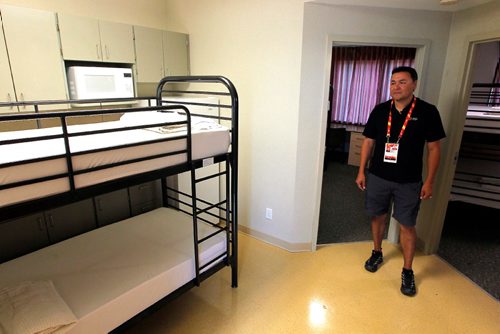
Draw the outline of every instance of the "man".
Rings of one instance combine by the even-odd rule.
[[[413,297],[416,293],[415,281],[412,266],[416,243],[416,231],[415,227],[420,201],[432,198],[433,185],[440,158],[440,139],[446,137],[437,108],[413,95],[417,85],[417,72],[411,67],[402,66],[393,69],[390,84],[390,92],[392,99],[375,107],[372,111],[363,133],[365,137],[362,145],[360,166],[356,181],[359,188],[366,191],[366,209],[371,218],[371,225],[374,247],[371,257],[365,262],[365,269],[374,273],[383,262],[382,243],[390,202],[393,201],[393,216],[400,224],[400,243],[402,247],[404,260],[402,274],[401,293]],[[423,154],[425,144],[427,148],[427,176],[422,184]],[[370,160],[369,174],[365,173],[366,164]]]

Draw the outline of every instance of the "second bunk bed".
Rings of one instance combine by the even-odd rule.
[[[33,102],[34,112],[29,113],[0,115],[0,127],[10,127],[14,124],[35,124],[34,129],[0,132],[0,233],[4,246],[14,241],[11,232],[40,233],[48,237],[50,245],[0,264],[0,327],[10,333],[28,333],[59,331],[69,333],[108,333],[150,307],[200,283],[218,270],[230,265],[232,287],[237,287],[238,240],[237,231],[238,155],[238,96],[232,83],[226,78],[218,76],[191,76],[187,77],[167,77],[161,80],[152,106],[49,112],[40,112],[38,108],[62,101]],[[92,210],[98,210],[97,196],[160,179],[162,206],[155,209],[102,227],[98,225],[86,232],[61,241],[51,240],[50,229],[55,224],[72,225],[72,218],[55,222],[49,211],[79,201],[90,201]],[[88,117],[109,118],[113,121],[75,125],[75,120]],[[217,189],[215,198],[203,198],[203,184],[210,183]],[[78,104],[91,101],[66,101],[63,105]],[[25,229],[27,220],[37,229]],[[73,212],[75,221],[84,212]],[[16,103],[9,107],[17,107],[30,103]],[[211,167],[210,174],[203,171]]]

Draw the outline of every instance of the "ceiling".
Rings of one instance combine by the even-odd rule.
[[[457,11],[477,6],[479,5],[498,0],[458,0],[458,2],[454,4],[441,5],[439,0],[310,0],[304,2],[309,2],[333,5],[367,6],[372,7],[401,8],[407,9],[441,11]]]

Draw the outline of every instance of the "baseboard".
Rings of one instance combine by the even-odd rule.
[[[291,252],[306,252],[312,250],[312,243],[291,243],[269,235],[249,228],[245,226],[239,225],[238,227],[239,231],[255,238],[259,240],[278,247]]]

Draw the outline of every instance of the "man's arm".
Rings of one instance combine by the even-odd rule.
[[[362,144],[360,156],[360,164],[358,174],[355,182],[360,190],[365,190],[366,186],[366,181],[365,170],[372,153],[375,141],[374,139],[369,138],[365,137]]]
[[[420,198],[425,199],[432,198],[433,186],[434,180],[439,166],[440,158],[440,142],[438,139],[437,141],[429,142],[427,144],[427,152],[428,150],[427,159],[427,176],[423,184],[421,191]]]

